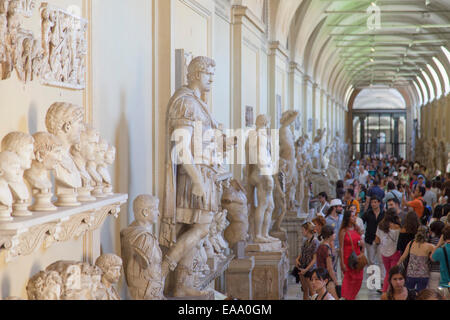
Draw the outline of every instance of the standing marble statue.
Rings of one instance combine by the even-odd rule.
[[[57,209],[51,202],[53,196],[52,189],[53,185],[50,176],[50,172],[56,169],[61,161],[62,151],[62,144],[56,136],[46,132],[38,132],[33,135],[34,141],[34,150],[35,158],[32,162],[31,168],[25,171],[24,176],[31,186],[35,201],[31,209],[34,211],[53,211]]]
[[[22,170],[20,166],[20,159],[14,152],[5,151],[0,153],[0,222],[14,220],[11,216],[12,211],[13,197],[9,186],[10,184],[14,185],[21,182],[22,176]]]
[[[287,210],[287,178],[289,174],[288,162],[284,159],[280,157],[279,164],[279,168],[278,172],[273,176],[274,184],[274,190],[273,194],[274,202],[274,208],[272,216],[273,224],[271,229],[271,233],[283,233],[287,231],[281,227],[282,222],[286,214]]]
[[[259,115],[256,120],[256,130],[250,131],[248,139],[246,143],[246,160],[247,165],[245,169],[247,192],[247,197],[251,207],[249,219],[251,240],[255,243],[270,243],[279,240],[270,236],[269,232],[272,222],[272,214],[274,209],[273,190],[274,190],[273,169],[271,157],[270,138],[269,134],[270,122],[269,118],[265,115]],[[255,197],[255,190],[256,192],[256,200]]]
[[[220,164],[215,163],[214,159],[221,150],[214,147],[210,148],[213,144],[209,141],[202,141],[203,133],[213,130],[218,131],[220,127],[211,114],[203,97],[211,90],[215,66],[215,61],[207,57],[195,57],[188,66],[187,84],[176,91],[170,100],[167,107],[166,156],[166,173],[164,206],[160,234],[160,244],[168,250],[163,260],[162,269],[163,280],[168,275],[169,271],[175,271],[173,296],[177,297],[198,296],[203,296],[209,293],[194,288],[193,259],[197,250],[197,244],[209,234],[209,230],[215,214],[219,212],[219,197],[220,189],[218,173]],[[194,146],[202,147],[203,152],[199,154]],[[180,144],[176,144],[179,140],[183,141],[180,149]],[[200,129],[202,134],[193,134]]]
[[[58,102],[51,105],[47,112],[45,121],[48,132],[58,137],[61,142],[63,147],[61,160],[60,164],[56,167],[55,174],[55,190],[58,200],[55,204],[62,207],[71,207],[81,205],[77,200],[78,193],[76,189],[82,187],[82,181],[80,173],[75,164],[70,153],[71,147],[76,144],[80,143],[81,132],[84,128],[83,118],[85,113],[81,107],[68,103]]]
[[[328,179],[326,174],[327,168],[324,168],[322,158],[323,156],[322,141],[325,134],[325,130],[317,129],[317,136],[314,138],[312,148],[312,155],[311,179],[313,196],[317,196],[321,192],[325,192],[328,194],[330,194]]]
[[[126,280],[131,297],[135,300],[158,300],[165,299],[163,294],[164,286],[164,280],[161,273],[162,253],[157,238],[151,230],[153,224],[157,223],[159,215],[159,199],[150,195],[140,195],[133,201],[133,208],[135,221],[120,232],[122,256]]]
[[[11,132],[3,138],[1,145],[2,145],[2,151],[8,151],[16,153],[18,155],[21,168],[21,174],[22,178],[19,182],[10,184],[10,186],[14,199],[12,215],[17,217],[30,216],[31,212],[27,209],[31,204],[31,198],[26,184],[23,177],[24,175],[24,171],[31,168],[32,160],[34,160],[34,140],[31,135],[21,132]]]
[[[96,130],[89,126],[85,124],[85,129],[81,133],[80,138],[80,142],[72,146],[71,151],[71,155],[74,162],[76,166],[80,173],[82,183],[81,187],[77,188],[78,197],[78,201],[83,202],[87,202],[94,201],[97,199],[92,196],[91,192],[93,191],[91,175],[88,172],[86,166],[89,161],[95,161],[97,153],[97,147],[99,140],[99,134]]]

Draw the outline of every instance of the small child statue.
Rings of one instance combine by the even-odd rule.
[[[14,153],[6,151],[0,153],[0,222],[9,221],[14,220],[11,216],[12,211],[13,197],[9,187],[10,183],[14,184],[20,182],[22,178],[21,173],[22,172],[19,161],[19,157]]]

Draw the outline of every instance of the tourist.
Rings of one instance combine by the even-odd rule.
[[[358,180],[361,185],[367,185],[368,183],[369,172],[365,169],[363,164],[361,163],[359,166],[359,171]]]
[[[326,225],[326,221],[324,217],[319,215],[312,220],[312,222],[314,225],[314,231],[317,237],[317,239],[322,240],[322,228]]]
[[[356,216],[349,211],[345,211],[342,223],[339,233],[340,253],[340,261],[341,269],[344,275],[342,284],[341,295],[345,300],[355,300],[357,295],[359,292],[362,284],[364,269],[358,270],[352,269],[349,265],[348,260],[352,253],[355,252],[356,256],[359,256],[364,248],[364,245],[356,226]]]
[[[443,231],[441,238],[432,256],[432,261],[439,262],[440,264],[440,276],[441,274],[440,286],[443,290],[447,299],[450,299],[450,226],[446,226]]]
[[[370,204],[370,208],[364,214],[362,218],[366,225],[366,230],[364,238],[368,261],[370,266],[376,264],[381,267],[383,279],[385,274],[380,253],[379,252],[379,246],[375,242],[377,228],[379,223],[383,220],[384,216],[384,212],[381,206],[381,200],[376,196],[371,199]]]
[[[311,298],[311,300],[337,300],[333,296],[327,289],[327,284],[329,281],[329,276],[327,270],[322,268],[317,268],[319,269],[315,269],[311,272],[309,280],[313,289],[315,293]]]
[[[313,269],[315,265],[313,258],[316,251],[319,245],[319,241],[314,237],[314,226],[310,221],[302,225],[304,240],[301,250],[301,254],[297,259],[297,266],[299,270],[300,278],[301,285],[303,293],[303,300],[310,300],[311,289],[309,281],[309,271]]]
[[[406,248],[398,263],[398,265],[402,264],[405,260],[407,274],[406,285],[409,289],[413,289],[419,292],[427,288],[430,275],[430,258],[436,247],[427,242],[428,236],[428,228],[425,226],[420,226],[414,240],[409,243]]]
[[[434,244],[432,245],[437,246],[439,242],[442,235],[442,233],[445,227],[445,223],[441,221],[435,221],[430,225],[430,229],[431,235],[429,241],[429,243]],[[439,286],[441,274],[440,276],[440,263],[435,261],[434,260],[431,264],[431,268],[430,277],[428,285],[428,289],[437,289]]]
[[[388,274],[390,269],[397,264],[401,256],[400,252],[397,249],[397,244],[400,232],[401,227],[399,218],[395,209],[388,209],[383,220],[379,223],[375,242],[379,244],[379,248],[382,258],[385,269],[386,275],[384,279],[383,292],[387,291],[389,285],[388,280]]]
[[[360,211],[360,206],[359,202],[355,199],[354,194],[354,190],[352,189],[347,189],[344,196],[344,200],[348,208],[350,205],[354,205],[356,208],[357,215],[359,215]]]
[[[406,279],[406,273],[403,267],[399,266],[395,266],[390,269],[389,276],[389,287],[387,292],[383,293],[380,300],[415,300],[417,295],[416,291],[408,289],[405,285]]]
[[[411,210],[407,214],[404,222],[402,225],[402,229],[401,229],[398,241],[397,249],[399,250],[401,254],[403,254],[409,242],[413,240],[414,239],[420,225],[420,222],[415,212]]]
[[[397,212],[397,216],[399,217],[401,224],[402,225],[403,225],[406,217],[406,213],[400,209],[400,201],[396,198],[392,198],[387,201],[387,209],[393,209]]]
[[[365,210],[367,210],[370,204],[370,199],[375,198],[377,198],[381,200],[384,199],[385,195],[385,193],[379,186],[379,181],[380,180],[376,179],[373,181],[373,185],[369,190],[367,196],[366,203],[365,207],[366,206]]]
[[[352,184],[354,180],[354,178],[353,178],[351,170],[347,170],[344,180],[344,186],[346,187],[350,187]]]
[[[445,189],[444,192],[443,196],[439,199],[439,203],[435,208],[433,215],[432,221],[436,221],[440,220],[447,215],[450,211],[450,189]]]
[[[417,295],[416,300],[428,300],[433,301],[442,300],[446,300],[445,296],[439,291],[436,289],[426,289],[422,291]]]
[[[333,227],[329,225],[327,225],[322,228],[322,241],[317,250],[314,257],[316,264],[318,268],[322,268],[327,270],[330,278],[327,285],[327,289],[333,296],[336,300],[339,299],[338,295],[336,291],[336,287],[338,287],[337,274],[337,255],[336,250],[334,246],[335,235]]]
[[[431,189],[432,185],[431,181],[427,181],[425,184],[426,191],[423,197],[423,198],[427,205],[431,207],[433,209],[433,211],[437,204],[437,196]]]
[[[319,206],[320,210],[318,211],[317,215],[325,216],[330,206],[328,201],[328,197],[327,193],[323,192],[322,192],[318,194],[318,199],[320,203]]]
[[[386,204],[391,199],[396,199],[400,202],[402,201],[403,195],[400,191],[396,190],[396,186],[394,182],[390,181],[392,182],[388,182],[387,187],[387,191],[384,198],[383,199],[383,203]]]
[[[348,210],[355,216],[356,220],[356,224],[358,228],[358,232],[359,232],[363,240],[364,240],[365,228],[363,220],[361,219],[357,213],[357,209],[355,205],[354,204],[349,206]]]
[[[345,193],[344,182],[342,180],[338,180],[336,184],[336,199],[340,199],[342,201],[343,198]]]
[[[327,224],[332,226],[335,232],[335,234],[338,234],[339,229],[340,229],[343,217],[342,213],[343,209],[343,205],[341,200],[339,199],[335,199],[331,201],[329,210],[328,211],[326,216],[326,220]],[[335,238],[335,248],[338,249],[339,247],[339,240]]]
[[[414,196],[414,200],[404,203],[407,207],[413,208],[414,211],[417,215],[420,221],[424,213],[425,205],[425,203],[423,197],[424,196],[426,191],[425,187],[420,186],[415,189],[413,196]]]

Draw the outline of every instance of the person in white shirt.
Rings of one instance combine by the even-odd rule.
[[[359,169],[359,174],[358,179],[361,185],[367,185],[368,181],[369,173],[364,167],[362,164],[360,164]]]
[[[397,244],[401,228],[400,220],[397,213],[396,209],[390,208],[392,209],[388,209],[383,219],[379,224],[377,229],[375,243],[379,244],[379,248],[380,252],[386,272],[383,287],[383,292],[387,292],[389,285],[389,280],[388,278],[389,270],[397,264],[401,256],[400,251],[397,250]]]
[[[319,192],[318,198],[320,203],[319,206],[319,210],[317,214],[318,215],[325,217],[330,206],[328,201],[328,197],[327,193],[323,192],[321,192],[320,194]]]

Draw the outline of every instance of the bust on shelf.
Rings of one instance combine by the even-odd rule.
[[[31,135],[21,132],[11,132],[2,139],[2,151],[9,151],[15,153],[19,158],[19,162],[21,169],[21,178],[18,182],[10,183],[10,188],[12,192],[14,201],[13,204],[13,210],[12,215],[17,217],[30,216],[31,212],[28,210],[28,206],[31,204],[31,200],[27,185],[23,179],[24,171],[30,168],[34,157],[34,140]]]
[[[51,202],[52,196],[52,182],[50,176],[50,171],[54,171],[61,160],[62,148],[62,144],[56,136],[46,132],[39,132],[33,135],[34,141],[34,148],[35,158],[32,162],[31,168],[25,171],[24,176],[31,186],[35,202],[31,208],[34,211],[53,211],[57,209]]]
[[[98,198],[102,198],[106,197],[103,191],[103,178],[98,169],[99,164],[103,165],[106,151],[107,147],[107,143],[100,137],[95,149],[95,157],[87,162],[86,168],[92,179],[94,187],[92,194]]]
[[[57,102],[50,107],[47,112],[45,121],[48,132],[58,137],[62,144],[62,155],[60,164],[56,167],[55,174],[55,190],[58,200],[55,204],[62,207],[72,207],[81,205],[77,199],[77,188],[82,187],[82,182],[80,173],[75,164],[71,156],[70,151],[71,147],[75,144],[80,143],[81,132],[84,128],[83,119],[84,113],[81,107],[69,103]]]
[[[98,154],[97,167],[97,171],[101,176],[103,180],[103,193],[106,195],[113,195],[112,188],[112,181],[110,173],[107,168],[107,166],[113,165],[115,160],[116,152],[116,148],[113,146],[108,144],[103,140],[101,138],[99,145],[100,152]],[[104,154],[103,159],[99,158]]]
[[[12,209],[13,197],[8,184],[15,184],[21,181],[21,174],[22,170],[20,166],[19,157],[14,153],[7,151],[3,151],[5,152],[0,152],[0,221],[10,221],[14,219],[11,217]]]

